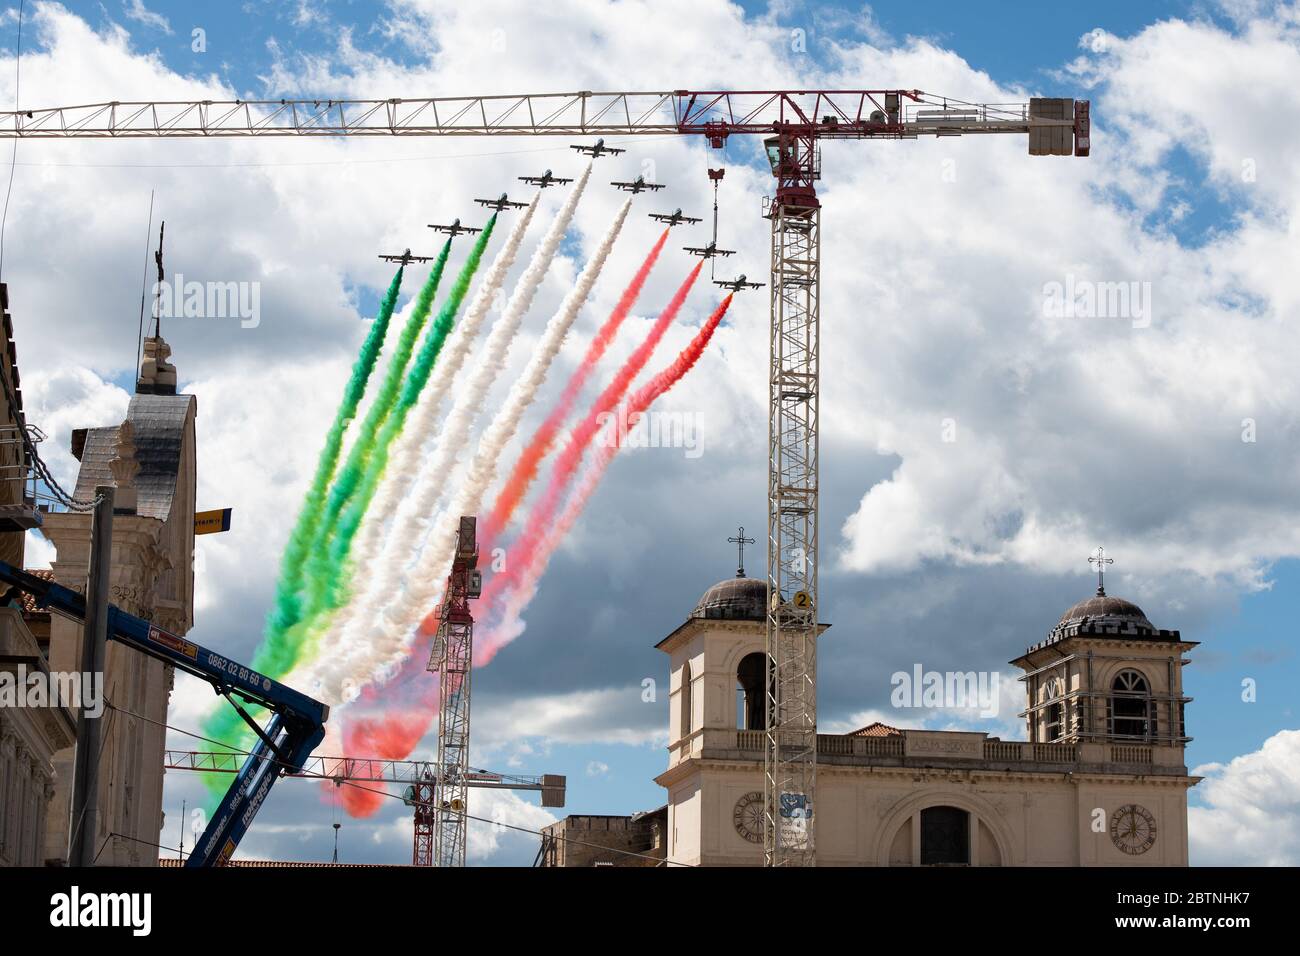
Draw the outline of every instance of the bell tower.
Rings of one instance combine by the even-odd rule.
[[[1011,662],[1025,671],[1027,709],[1021,714],[1027,719],[1029,740],[1036,743],[1101,743],[1182,748],[1191,739],[1186,735],[1185,706],[1191,700],[1183,694],[1181,670],[1189,661],[1185,656],[1198,642],[1183,641],[1179,631],[1156,628],[1137,604],[1105,593],[1104,567],[1113,562],[1101,548],[1089,561],[1097,567],[1098,585],[1095,594],[1069,608],[1043,641],[1027,649],[1025,654]]]
[[[707,588],[684,623],[655,646],[669,656],[669,768],[655,780],[668,791],[667,858],[675,862],[696,865],[761,865],[763,861],[763,788],[766,705],[766,658],[767,582],[745,576],[744,547],[755,542],[742,528],[727,542],[737,546],[737,573]],[[818,637],[828,625],[818,624],[813,634]]]

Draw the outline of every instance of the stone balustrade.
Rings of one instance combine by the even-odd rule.
[[[1175,746],[1079,742],[1037,743],[989,739],[982,733],[944,732],[905,730],[898,734],[885,736],[817,735],[818,756],[835,763],[835,758],[891,758],[911,764],[940,760],[974,760],[984,766],[995,765],[1008,767],[1054,765],[1089,766],[1118,765],[1185,772],[1183,748]],[[706,756],[710,750],[732,750],[758,755],[763,754],[765,733],[757,730],[709,731],[695,734],[696,744],[690,756]]]

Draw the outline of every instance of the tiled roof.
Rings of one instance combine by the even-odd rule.
[[[23,590],[20,596],[22,615],[49,618],[49,609],[37,606],[34,595]],[[27,569],[27,573],[47,581],[53,581],[53,572],[49,569]]]
[[[846,736],[857,737],[886,737],[899,735],[902,733],[900,729],[887,725],[877,721],[850,733]]]

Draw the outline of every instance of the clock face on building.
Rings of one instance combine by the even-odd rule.
[[[1157,831],[1156,822],[1152,814],[1142,806],[1135,804],[1127,804],[1118,808],[1112,816],[1110,824],[1110,835],[1115,846],[1123,852],[1132,855],[1144,854],[1155,842]]]
[[[734,806],[733,823],[738,834],[751,843],[761,843],[763,839],[764,797],[761,792],[755,791],[743,795]]]

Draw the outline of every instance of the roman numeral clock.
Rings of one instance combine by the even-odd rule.
[[[1115,846],[1124,853],[1136,856],[1144,853],[1149,850],[1156,840],[1157,828],[1154,816],[1145,808],[1137,804],[1127,804],[1118,808],[1112,816],[1110,823],[1110,836]]]

